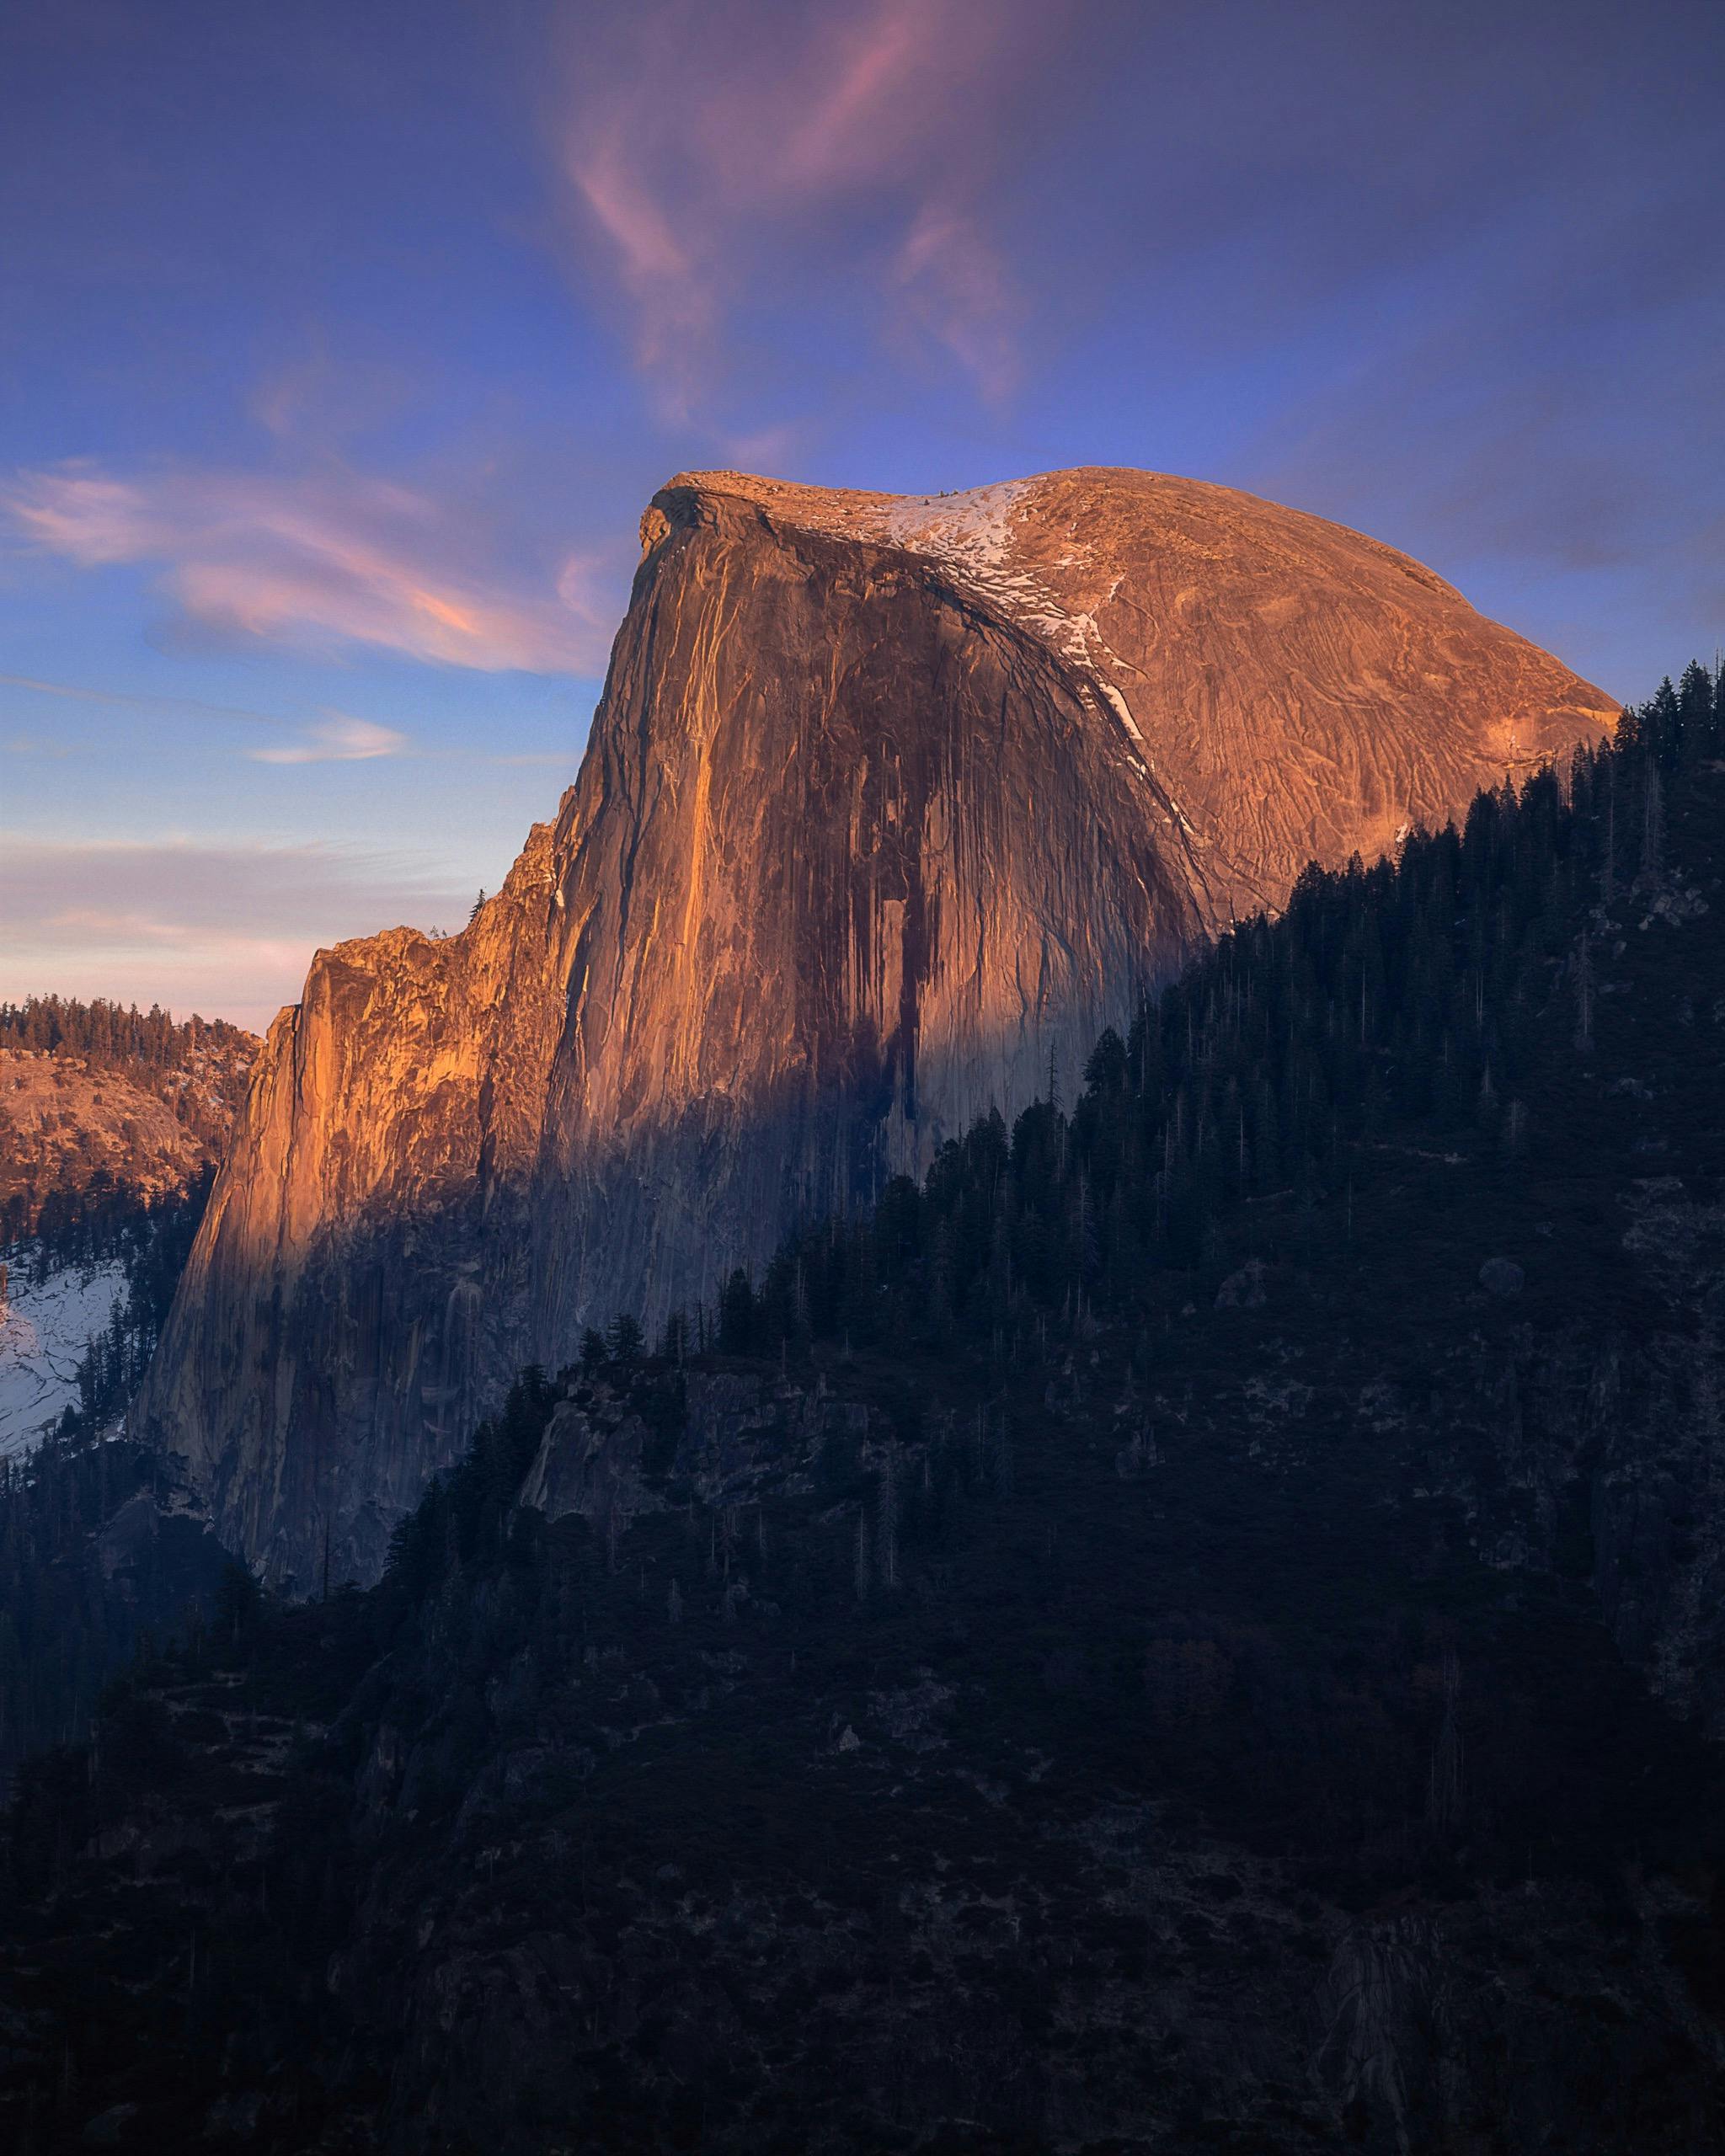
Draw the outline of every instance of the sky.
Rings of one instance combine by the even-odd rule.
[[[543,5],[543,0],[10,0],[0,19],[0,995],[101,994],[262,1025],[296,993],[313,947],[398,922],[457,928],[574,776],[653,492],[678,469],[731,466],[822,483],[926,494],[1082,463],[1130,466],[1216,480],[1333,518],[1405,549],[1621,700],[1725,640],[1725,8],[1679,0],[874,0]]]

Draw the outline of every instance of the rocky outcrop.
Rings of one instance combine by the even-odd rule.
[[[77,1214],[125,1202],[144,1207],[181,1198],[220,1159],[259,1043],[235,1028],[224,1028],[211,1046],[164,1065],[93,1059],[69,1049],[0,1048],[0,1241],[24,1241],[45,1225],[51,1238]]]
[[[1353,532],[1223,489],[1145,474],[1084,470],[943,499],[840,494],[714,472],[673,480],[643,519],[644,556],[578,782],[465,933],[436,941],[403,928],[316,956],[302,1003],[278,1018],[139,1411],[139,1423],[207,1496],[218,1530],[289,1586],[377,1572],[393,1524],[516,1367],[567,1360],[582,1324],[631,1308],[648,1321],[715,1294],[728,1267],[761,1258],[795,1216],[868,1202],[890,1172],[919,1169],[978,1112],[1021,1106],[1057,1070],[1070,1087],[1097,1031],[1231,918],[1280,902],[1304,862],[1380,851],[1407,826],[1455,814],[1478,787],[1600,733],[1609,702],[1409,560]]]

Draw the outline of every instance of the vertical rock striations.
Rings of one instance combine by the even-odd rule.
[[[302,1003],[278,1017],[138,1413],[155,1443],[184,1458],[224,1535],[301,1591],[380,1566],[391,1527],[515,1367],[567,1358],[580,1325],[630,1307],[654,1323],[769,1250],[797,1214],[867,1202],[889,1172],[921,1167],[976,1113],[1024,1103],[1056,1067],[1070,1086],[1097,1032],[1231,917],[1279,903],[1304,862],[1381,851],[1406,825],[1447,819],[1480,787],[1599,733],[1609,702],[1411,561],[1354,533],[1220,488],[1139,473],[1084,470],[931,500],[836,493],[716,472],[673,480],[643,519],[644,556],[578,782],[464,934],[439,942],[401,928],[316,956]]]

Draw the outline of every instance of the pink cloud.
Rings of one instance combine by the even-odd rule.
[[[38,545],[86,566],[134,560],[156,549],[162,536],[152,525],[145,497],[134,488],[68,467],[56,473],[25,476],[6,501],[17,522]]]
[[[636,314],[636,355],[642,366],[660,375],[670,408],[680,418],[686,416],[692,387],[690,360],[711,329],[716,312],[715,297],[659,204],[652,198],[635,170],[621,129],[611,128],[585,146],[581,155],[569,158],[569,175],[585,206],[614,250],[619,279]]]
[[[571,163],[571,176],[594,216],[617,248],[624,277],[631,290],[643,296],[661,282],[668,287],[693,285],[695,265],[659,205],[649,196],[632,167],[622,130],[614,126]]]
[[[223,634],[275,643],[373,644],[421,659],[486,670],[591,673],[602,669],[609,638],[610,595],[590,559],[573,554],[559,566],[549,590],[516,587],[474,563],[462,530],[432,500],[404,487],[335,469],[307,478],[168,469],[133,481],[115,478],[84,464],[21,474],[0,496],[0,508],[33,545],[85,567],[129,563],[160,564],[165,588],[186,617]]]
[[[943,65],[943,52],[956,53],[948,40],[954,29],[950,6],[882,0],[857,23],[827,26],[825,34],[804,53],[793,88],[798,104],[806,99],[809,109],[790,136],[778,163],[777,184],[825,186],[877,181],[889,163],[930,136],[938,112],[927,109],[927,93],[937,84],[949,88],[951,70]],[[985,41],[989,29],[985,18],[976,26]]]
[[[1007,104],[1024,87],[1030,51],[1058,24],[1060,5],[1033,9],[1023,0],[873,0],[854,10],[779,11],[754,0],[693,8],[662,0],[637,19],[630,40],[607,54],[583,48],[577,85],[560,118],[562,169],[633,315],[637,356],[672,417],[688,419],[723,366],[723,326],[729,308],[753,282],[784,286],[811,258],[849,294],[868,292],[889,341],[912,334],[957,363],[992,402],[1008,394],[1017,373],[1016,336],[1023,310],[981,207],[996,179]]]
[[[401,731],[342,712],[330,710],[320,719],[303,726],[297,741],[254,749],[247,752],[254,760],[283,765],[330,761],[359,761],[400,755],[409,750],[409,738]]]

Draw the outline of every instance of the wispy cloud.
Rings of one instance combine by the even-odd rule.
[[[182,946],[190,941],[195,932],[184,923],[156,919],[144,914],[88,906],[72,906],[46,917],[41,925],[48,930],[72,931],[79,942],[97,938],[129,947],[142,942]]]
[[[290,846],[223,844],[171,840],[152,842],[61,841],[0,832],[0,996],[51,990],[82,995],[117,995],[261,1027],[283,1002],[297,999],[313,949],[398,921],[458,927],[472,899],[437,865],[403,854],[326,844]]]
[[[974,376],[985,395],[996,403],[1004,402],[1018,377],[1016,335],[1022,311],[1017,295],[973,216],[952,206],[930,202],[921,208],[895,259],[896,280],[911,313],[929,335]]]
[[[180,696],[114,691],[0,672],[0,688],[127,712],[139,711],[223,725],[235,722],[270,729],[281,739],[270,746],[247,748],[243,753],[252,760],[276,765],[363,761],[385,757],[410,757],[419,762],[459,761],[494,767],[540,766],[569,771],[579,752],[574,748],[516,752],[463,745],[425,746],[402,729],[328,708],[313,720],[296,720],[238,707]],[[62,758],[76,753],[71,744],[36,734],[19,733],[8,737],[0,745],[9,755]]]
[[[959,364],[989,401],[1005,400],[1019,376],[1017,332],[1023,307],[983,212],[1006,140],[1005,105],[1026,77],[1028,51],[1065,10],[1002,0],[870,0],[853,10],[788,9],[754,0],[696,6],[663,0],[637,14],[624,41],[602,51],[584,45],[574,92],[559,118],[562,170],[633,311],[636,355],[670,418],[704,418],[729,312],[812,257],[850,291],[870,291],[881,331],[895,342],[910,330]]]
[[[331,712],[304,727],[297,741],[254,749],[247,752],[254,760],[282,766],[329,761],[360,761],[401,755],[411,747],[408,734],[394,728],[337,712]]]
[[[122,691],[48,680],[36,677],[0,671],[0,686],[52,698],[123,709],[140,709],[219,721],[240,721],[273,728],[285,723],[277,718],[245,707],[213,702],[188,696]]]
[[[593,558],[572,552],[558,565],[547,589],[505,580],[474,564],[465,524],[421,492],[335,467],[304,478],[169,468],[124,479],[80,462],[23,473],[0,492],[0,510],[29,544],[88,568],[118,563],[159,564],[165,590],[186,619],[222,636],[276,643],[378,646],[419,659],[487,670],[591,674],[602,669],[608,638],[609,590]]]

